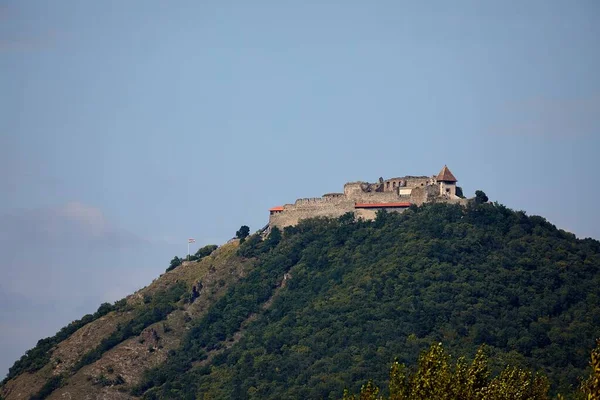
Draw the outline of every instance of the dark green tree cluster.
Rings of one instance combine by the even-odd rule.
[[[170,262],[169,266],[166,270],[166,272],[168,272],[176,268],[182,264],[184,260],[185,259],[180,258],[177,256],[175,256]]]
[[[487,203],[489,199],[488,198],[488,197],[483,191],[479,190],[478,189],[475,193],[475,202],[476,204],[480,204]]]
[[[240,239],[240,243],[243,243],[250,233],[250,229],[248,226],[244,225],[243,224],[237,232],[236,230],[236,238]]]
[[[251,235],[244,242],[240,242],[240,246],[237,253],[240,256],[246,258],[258,257],[268,252],[279,244],[282,238],[281,230],[277,227],[273,227],[265,240],[259,233]]]
[[[199,260],[203,258],[211,255],[218,247],[217,245],[206,245],[197,250],[198,251],[194,254],[195,260]]]
[[[194,254],[189,256],[189,261],[198,261],[212,254],[218,247],[217,245],[207,245],[202,247]],[[169,266],[166,270],[166,272],[170,271],[176,268],[182,264],[185,259],[175,256],[170,262]]]
[[[354,383],[350,390],[356,393],[369,377],[384,382],[387,365],[398,356],[399,362],[411,365],[430,343],[443,342],[454,355],[471,355],[484,343],[491,353],[490,369],[498,373],[507,365],[543,371],[548,377],[554,391],[571,392],[585,373],[585,355],[590,351],[600,330],[600,242],[590,239],[579,240],[537,216],[530,217],[497,204],[481,200],[466,207],[434,203],[412,208],[401,214],[380,212],[375,221],[356,221],[351,213],[338,219],[311,219],[286,228],[276,244],[266,245],[269,240],[251,236],[240,247],[239,256],[256,258],[254,269],[209,309],[208,314],[196,321],[179,350],[172,352],[164,366],[149,371],[135,393],[150,399],[189,398],[199,397],[265,399],[294,398],[337,398],[349,381]],[[243,328],[242,338],[234,347],[224,349],[252,314],[252,322]],[[193,367],[215,350],[222,350],[208,366]],[[285,288],[272,297],[285,274],[289,275]]]
[[[48,379],[38,392],[31,396],[30,396],[29,400],[42,400],[47,398],[52,392],[60,387],[64,384],[65,380],[65,375],[59,374],[60,375],[55,375]]]

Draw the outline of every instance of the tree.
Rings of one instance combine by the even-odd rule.
[[[282,239],[282,235],[281,231],[278,227],[274,226],[271,230],[271,231],[266,241],[266,243],[269,248],[273,248],[277,246],[281,240]]]
[[[100,316],[106,315],[109,312],[115,309],[115,307],[109,303],[105,303],[107,302],[101,304],[96,312],[97,315]]]
[[[243,224],[237,232],[236,230],[236,238],[240,239],[240,243],[242,243],[244,242],[246,237],[248,237],[250,232],[250,228],[248,226],[244,225]]]
[[[210,255],[213,251],[217,249],[219,247],[216,245],[206,245],[198,250],[195,254],[196,258],[199,259],[203,258]]]
[[[352,395],[348,390],[344,391],[343,400],[425,400],[429,399],[466,400],[488,399],[493,400],[507,399],[524,400],[549,400],[548,394],[549,386],[547,378],[515,367],[508,367],[491,380],[487,365],[487,359],[481,347],[470,366],[466,362],[461,356],[452,366],[449,355],[445,352],[440,343],[432,345],[428,351],[420,355],[417,369],[413,372],[406,373],[407,369],[404,365],[394,362],[390,371],[389,386],[389,399],[379,395],[379,388],[370,380],[362,386],[359,396]],[[595,397],[587,397],[594,400]]]
[[[592,400],[600,400],[600,339],[598,339],[596,347],[591,353],[591,359],[590,366],[592,370],[590,375],[588,379],[581,384],[580,389],[586,396],[587,394],[587,399]]]
[[[170,265],[167,269],[167,272],[172,270],[181,265],[181,264],[183,260],[181,259],[177,256],[176,256],[171,260]]]
[[[246,258],[255,257],[262,253],[265,250],[269,250],[264,248],[262,238],[260,234],[255,234],[248,237],[248,240],[240,239],[240,247],[238,250],[238,255]]]
[[[487,196],[484,191],[478,190],[475,193],[475,203],[478,204],[486,203],[489,200]]]
[[[338,218],[338,222],[339,221],[341,225],[346,225],[351,224],[355,222],[355,214],[352,212],[347,212]]]

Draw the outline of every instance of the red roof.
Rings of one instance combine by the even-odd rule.
[[[436,179],[437,181],[450,182],[457,182],[457,180],[451,172],[446,165],[445,165],[438,175]]]
[[[269,212],[270,211],[282,211],[284,210],[283,206],[275,206],[277,207],[270,208]]]
[[[407,207],[411,206],[411,202],[399,202],[397,203],[355,203],[355,208],[390,208]]]

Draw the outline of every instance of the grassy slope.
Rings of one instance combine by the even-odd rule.
[[[214,301],[224,294],[226,290],[251,268],[251,261],[245,261],[235,256],[238,243],[231,243],[221,247],[210,256],[196,262],[186,263],[164,274],[145,288],[127,297],[127,310],[110,313],[103,317],[84,326],[54,348],[48,364],[34,373],[24,373],[8,381],[0,390],[6,400],[19,399],[27,399],[41,388],[51,377],[61,373],[67,375],[66,384],[52,393],[48,398],[80,397],[87,393],[102,393],[109,398],[131,398],[127,394],[129,385],[137,383],[143,371],[164,361],[169,350],[177,348],[192,318],[202,315]],[[187,294],[181,297],[188,297],[192,286],[196,285],[200,280],[203,286],[199,297],[191,304],[180,301],[177,309],[170,313],[165,321],[155,323],[147,327],[139,334],[126,340],[104,353],[100,359],[75,371],[72,369],[83,355],[96,348],[102,340],[110,336],[115,330],[117,326],[127,324],[137,312],[152,304],[151,299],[177,285],[184,284]],[[124,378],[125,384],[114,386],[106,384],[107,380],[115,380],[119,376]]]

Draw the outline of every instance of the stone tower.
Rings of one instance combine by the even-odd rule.
[[[440,196],[451,198],[456,198],[456,184],[457,180],[451,172],[446,165],[445,165],[438,175],[437,174],[436,180],[439,184],[440,192]]]

